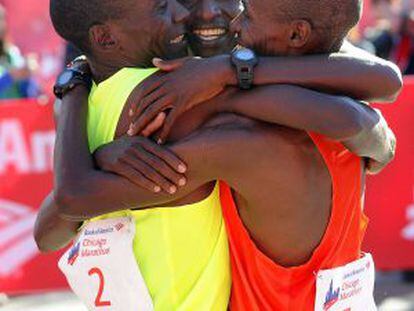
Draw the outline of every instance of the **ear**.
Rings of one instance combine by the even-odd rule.
[[[117,46],[118,42],[116,38],[111,30],[111,28],[107,25],[98,24],[91,27],[89,31],[89,36],[92,47],[95,49],[103,51],[109,51],[114,50]]]
[[[304,20],[296,20],[291,23],[290,31],[289,46],[292,48],[301,48],[305,46],[309,41],[312,33],[312,27],[310,23],[308,21]]]

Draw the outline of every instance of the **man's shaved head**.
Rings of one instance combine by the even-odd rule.
[[[275,14],[280,14],[291,20],[303,19],[308,21],[312,26],[314,30],[320,38],[319,42],[322,52],[330,51],[333,49],[337,49],[349,31],[358,23],[361,14],[362,0],[279,0],[274,1],[276,8],[274,10]]]
[[[352,27],[356,25],[360,18],[362,0],[242,0],[244,5],[244,11],[232,24],[233,31],[239,34],[239,44],[252,48],[262,55],[272,56],[277,55],[295,55],[325,53],[338,51],[345,37]]]
[[[110,20],[114,20],[121,19],[127,11],[131,2],[131,0],[51,0],[50,3],[50,13],[52,22],[56,31],[61,37],[77,46],[82,52],[87,54],[90,52],[89,37],[89,30],[93,25],[102,24]]]

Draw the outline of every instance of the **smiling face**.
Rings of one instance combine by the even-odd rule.
[[[182,57],[187,55],[187,43],[185,33],[185,23],[188,17],[188,11],[181,5],[174,0],[144,0],[140,1],[136,1],[134,6],[130,7],[125,17],[112,23],[112,29],[120,44],[120,55],[129,60],[128,62],[136,66],[149,66],[153,57],[159,57],[169,59]]]
[[[122,65],[122,67],[147,67],[151,66],[151,62],[154,57],[168,58],[179,58],[187,55],[187,43],[185,33],[185,24],[189,15],[187,10],[175,0],[141,0],[139,1],[130,1],[128,8],[120,17],[92,27],[90,36],[94,48],[94,52],[107,62],[111,62]]]
[[[188,37],[191,48],[194,54],[203,57],[208,57],[220,54],[231,52],[235,45],[235,39],[234,34],[230,30],[230,23],[239,13],[241,9],[240,0],[179,0],[190,12],[190,17],[187,24]]]

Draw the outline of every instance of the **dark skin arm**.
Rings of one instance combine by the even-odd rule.
[[[54,201],[54,195],[52,191],[43,202],[37,216],[34,231],[34,237],[38,247],[41,252],[50,252],[65,247],[77,234],[78,230],[82,224],[81,222],[73,222],[60,217],[58,208]]]
[[[305,75],[301,72],[296,72],[292,71],[290,76],[286,69],[292,69],[288,62],[283,62],[280,60],[278,69],[282,74],[280,76],[287,75],[286,80],[277,80],[277,82],[296,82],[314,88],[319,88],[329,90],[329,84],[333,82],[333,87],[337,87],[338,83],[329,73],[334,74],[334,77],[338,77],[338,71],[332,73],[333,67],[329,69],[327,74],[319,76],[321,67],[319,62],[317,65],[312,66],[312,62],[317,60],[319,56],[312,59],[313,57],[305,58],[306,66],[308,75]],[[386,87],[379,88],[375,86],[373,91],[383,91],[386,92],[382,94],[377,94],[373,97],[386,97],[391,94],[395,95],[400,87],[401,82],[399,73],[393,66],[388,63],[382,63],[382,61],[376,64],[374,59],[372,60],[374,63],[370,64],[370,71],[366,71],[369,57],[364,60],[360,60],[359,63],[362,67],[356,67],[361,69],[362,76],[358,74],[359,78],[358,87],[362,85],[361,78],[367,77],[365,85],[372,86],[372,77],[377,77],[386,82]],[[358,70],[354,69],[348,72],[351,67],[348,61],[353,61],[346,58],[349,56],[337,55],[337,58],[333,57],[328,59],[322,57],[324,62],[329,61],[329,64],[336,64],[342,62],[340,73],[345,73],[345,80],[340,81],[342,87],[348,84],[351,88],[355,86],[353,75],[357,75]],[[352,146],[353,142],[348,142],[347,146],[353,151],[362,155],[370,155],[364,148],[373,144],[361,143],[357,143]],[[68,223],[69,228],[68,232],[75,234],[80,223]],[[255,83],[260,83],[260,79],[266,81],[268,73],[265,70],[264,73],[260,73],[256,76],[259,81]],[[56,212],[56,205],[52,204],[51,200],[46,200],[43,207],[49,205],[50,209]],[[279,77],[278,72],[276,74],[271,66],[262,66],[262,68],[271,69],[270,76]],[[358,97],[364,98],[364,96],[354,93],[355,91],[351,89],[351,94],[355,94]],[[365,142],[368,140],[360,136],[360,142]],[[62,246],[70,239],[63,239]],[[305,68],[296,64],[293,68]],[[40,220],[45,219],[48,224],[47,217],[40,217]],[[240,107],[239,113],[243,113],[243,108]],[[62,221],[62,218],[55,217],[56,220]],[[350,79],[351,83],[344,83]],[[45,228],[45,226],[38,226],[38,228]],[[281,67],[284,63],[287,67]],[[315,79],[314,83],[311,79]],[[338,90],[333,92],[338,93]],[[369,97],[373,96],[364,95]]]
[[[360,100],[382,102],[391,102],[395,99],[402,87],[402,77],[398,68],[392,63],[371,55],[349,44],[345,44],[342,53],[335,53],[328,55],[309,55],[298,57],[268,57],[260,58],[259,64],[255,69],[254,85],[285,84],[292,84],[332,94],[339,94]],[[204,59],[189,58],[169,61],[155,60],[154,64],[167,73],[163,76],[153,76],[140,85],[140,91],[135,94],[135,104],[132,108],[131,115],[134,124],[131,128],[130,134],[134,135],[140,131],[161,111],[173,107],[172,112],[166,122],[167,129],[180,114],[203,102],[212,98],[219,94],[228,86],[237,86],[236,73],[230,62],[230,55],[221,55],[215,57]],[[143,120],[142,115],[150,106],[153,112]],[[165,132],[160,135],[162,139],[165,138]]]
[[[383,128],[374,126],[378,123],[378,116],[367,108],[347,98],[330,96],[292,86],[275,86],[271,87],[265,87],[241,94],[231,90],[209,103],[216,105],[218,111],[227,111],[234,112],[268,122],[281,124],[301,129],[323,133],[329,137],[341,140],[354,152],[385,162],[382,154],[390,154],[388,149],[384,149],[383,136],[378,134],[384,133]],[[95,184],[88,181],[81,185],[77,181],[82,180],[88,180],[80,176],[67,178],[77,185],[75,193],[68,199],[75,198],[75,202],[82,201],[80,192],[91,194],[90,187]],[[121,190],[132,186],[130,197],[134,198],[138,188],[122,178],[117,180],[117,176],[105,173],[109,179],[120,186],[114,188]],[[137,203],[132,199],[122,195],[119,202],[116,198],[113,206],[129,208]],[[165,203],[174,199],[170,196],[152,195],[148,205]],[[96,173],[92,160],[86,162],[78,159],[72,163],[85,163],[84,170],[92,172],[90,176],[93,180]],[[136,175],[130,170],[121,172],[118,167],[113,170],[132,181],[136,180]],[[72,93],[66,100],[76,102],[83,96],[86,101],[86,91],[85,94]],[[80,205],[79,212],[83,210],[82,206],[95,206],[94,202],[95,198],[91,196],[88,203]],[[45,202],[43,208],[58,211],[51,202]],[[85,219],[98,214],[83,215],[76,214],[75,219]],[[69,137],[83,137],[87,134],[83,131]],[[56,213],[55,218],[59,226],[63,219]],[[75,172],[79,167],[77,166],[64,171],[71,173]],[[77,228],[79,224],[68,223],[69,229]],[[65,193],[63,205],[67,204],[68,198],[67,193]],[[145,191],[140,194],[142,199],[149,193]],[[61,132],[74,134],[72,130],[62,130]],[[61,246],[67,243],[68,239],[62,239]],[[259,106],[253,107],[250,102],[256,102]],[[61,154],[70,154],[60,148]],[[182,196],[195,189],[191,187]],[[81,126],[77,125],[74,130],[81,130]],[[97,186],[97,190],[108,188]],[[58,163],[56,167],[66,167]],[[139,204],[143,204],[145,200],[139,200]],[[86,147],[86,138],[82,145]],[[54,222],[49,219],[46,223]],[[113,203],[104,199],[102,201]],[[74,154],[75,158],[80,154]],[[73,235],[77,232],[72,230]],[[377,148],[379,144],[382,148]],[[39,229],[44,228],[39,225]],[[62,200],[61,196],[57,199]],[[104,212],[96,212],[100,214]]]
[[[390,62],[372,55],[347,43],[343,47],[340,53],[334,53],[328,56],[313,55],[309,55],[298,58],[262,58],[258,68],[254,83],[257,85],[280,83],[297,85],[326,93],[344,95],[360,100],[374,102],[393,102],[397,96],[402,87],[402,76],[397,66]],[[358,83],[354,83],[357,78]]]
[[[57,176],[58,202],[62,209],[55,209],[71,220],[82,220],[112,211],[136,206],[145,207],[162,204],[184,196],[194,190],[206,180],[197,180],[198,174],[194,174],[192,181],[197,183],[193,186],[189,185],[175,196],[151,193],[131,183],[136,177],[133,171],[121,171],[118,166],[113,171],[128,178],[127,180],[115,175],[95,170],[93,162],[87,149],[86,131],[83,125],[87,122],[78,116],[86,116],[86,92],[72,93],[64,100],[71,101],[63,107],[77,107],[77,112],[66,112],[62,121],[65,125],[58,129],[58,138],[63,135],[62,139],[58,139],[57,144],[59,151],[56,156],[56,167],[65,167],[63,175]],[[216,106],[216,111],[226,111],[235,112],[256,118],[267,122],[276,123],[310,131],[321,132],[332,138],[352,141],[352,137],[360,137],[362,133],[370,133],[369,137],[375,135],[369,132],[378,121],[378,116],[369,108],[359,104],[347,98],[330,96],[292,86],[274,86],[259,88],[247,93],[238,93],[236,89],[228,91],[209,104]],[[85,212],[83,206],[100,206],[99,210]],[[253,99],[261,106],[255,108],[251,104]],[[83,104],[79,104],[80,96],[85,96]],[[64,239],[57,245],[62,245],[69,241]],[[65,189],[63,196],[58,189]],[[47,218],[42,220],[39,222],[48,222]],[[71,228],[79,226],[68,224]],[[366,153],[374,157],[378,155]],[[199,158],[193,157],[193,161]]]
[[[316,132],[343,143],[350,151],[360,156],[372,159],[374,163],[368,164],[368,170],[372,173],[377,172],[387,165],[394,157],[396,140],[381,113],[362,103],[356,102],[350,98],[327,95],[295,86],[285,85],[278,85],[274,86],[259,87],[249,92],[242,92],[231,90],[218,97],[217,110],[227,112],[231,112],[243,115],[250,118],[306,131]]]
[[[168,147],[189,165],[188,180],[187,186],[178,190],[174,198],[165,193],[152,193],[131,183],[121,177],[97,170],[95,167],[87,146],[86,123],[87,105],[86,98],[84,102],[78,102],[73,105],[63,105],[62,119],[58,128],[57,143],[57,151],[55,155],[55,166],[63,169],[57,170],[55,183],[56,191],[56,199],[62,215],[70,219],[82,220],[115,211],[133,207],[145,208],[170,202],[174,199],[183,197],[208,181],[214,180],[215,176],[207,175],[211,168],[205,165],[209,151],[191,150],[195,153],[186,153],[178,147],[184,144],[176,143]],[[360,111],[360,117],[367,119],[362,123],[371,122],[372,115],[367,111]],[[299,102],[308,101],[309,93],[304,93],[295,98]],[[348,114],[341,116],[350,123],[354,115]],[[96,208],[84,210],[86,206]],[[333,99],[328,98],[328,103]],[[347,104],[340,107],[348,107]],[[205,155],[200,158],[200,154]]]

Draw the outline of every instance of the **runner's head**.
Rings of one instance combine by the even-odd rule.
[[[230,32],[230,22],[239,14],[241,7],[239,0],[179,0],[190,12],[190,17],[187,23],[188,26],[189,40],[191,48],[195,55],[207,57],[230,52],[235,47],[235,40],[234,33]]]
[[[50,5],[51,19],[58,34],[75,45],[93,61],[111,63],[115,66],[149,66],[154,56],[167,58],[186,56],[185,23],[188,16],[188,11],[174,0],[86,0],[51,0]]]
[[[240,34],[240,43],[245,46],[253,48],[259,55],[293,55],[323,53],[338,51],[345,37],[349,31],[359,21],[361,10],[361,0],[244,0],[245,10],[233,24],[233,30]]]

